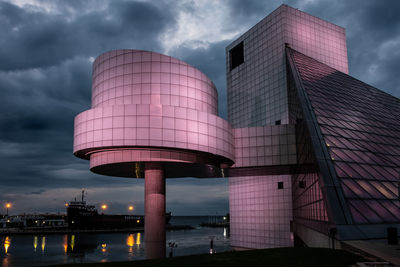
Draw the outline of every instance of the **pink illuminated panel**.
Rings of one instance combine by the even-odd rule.
[[[236,247],[242,247],[260,249],[264,248],[283,247],[293,246],[293,241],[292,234],[290,230],[290,222],[292,218],[291,176],[287,175],[281,175],[279,176],[253,176],[229,178],[230,224],[230,236],[231,246]],[[278,189],[278,183],[283,183],[283,189]]]
[[[182,61],[163,55],[153,52],[134,50],[117,50],[105,53],[98,57],[93,64],[93,76],[92,107],[131,104],[144,104],[177,106],[187,108],[191,108],[217,115],[217,91],[214,84],[205,75],[195,68]]]
[[[239,128],[233,129],[235,146],[235,163],[234,167],[263,166],[284,165],[296,164],[296,150],[295,129],[294,125],[268,125],[261,127]]]
[[[348,63],[345,30],[341,27],[310,15],[299,10],[282,4],[278,9],[274,11],[227,47],[227,62],[226,66],[227,76],[228,116],[229,121],[234,128],[251,127],[269,125],[274,125],[279,119],[283,125],[288,123],[288,105],[285,52],[285,43],[289,44],[291,48],[310,56],[344,73],[348,73]],[[230,70],[229,51],[243,42],[244,62],[235,68]]]
[[[111,164],[122,163],[126,164],[151,161],[191,163],[210,164],[218,167],[221,163],[232,165],[234,160],[234,142],[232,130],[228,122],[217,116],[217,90],[211,80],[198,70],[184,62],[174,58],[154,52],[135,50],[115,50],[100,55],[93,64],[92,87],[92,109],[81,113],[75,119],[74,146],[74,152],[76,156],[91,160],[91,168],[98,167],[96,172],[104,174],[131,177],[138,176],[131,172],[113,170]]]
[[[208,114],[197,110],[178,107],[170,107],[147,105],[124,105],[122,106],[114,106],[110,109],[101,107],[89,110],[78,115],[75,120],[75,127],[74,150],[78,155],[84,150],[94,150],[101,147],[120,146],[136,146],[163,147],[185,149],[193,150],[215,154],[231,159],[234,159],[234,143],[232,131],[228,123],[222,119],[212,114]]]

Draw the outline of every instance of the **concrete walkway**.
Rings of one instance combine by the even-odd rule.
[[[354,240],[352,241],[345,241],[341,242],[347,245],[371,255],[391,263],[397,266],[400,266],[400,245],[389,245],[386,243],[382,243],[375,241]]]

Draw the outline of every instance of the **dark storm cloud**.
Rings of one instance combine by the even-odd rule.
[[[70,18],[64,14],[47,14],[42,11],[23,9],[5,2],[0,2],[0,23],[2,27],[0,34],[1,45],[0,60],[0,70],[10,70],[51,66],[74,56],[95,56],[105,51],[118,48],[133,47],[154,50],[160,50],[158,35],[167,27],[171,27],[174,23],[173,16],[170,12],[150,3],[111,1],[104,10],[85,13],[80,16],[79,5],[75,6],[74,18]]]
[[[91,63],[88,59],[108,50],[131,47],[153,50],[160,50],[159,34],[167,27],[174,27],[174,17],[168,11],[149,3],[127,2],[97,2],[105,5],[101,10],[85,11],[85,1],[58,1],[58,8],[65,13],[50,13],[34,8],[21,8],[5,2],[0,2],[0,23],[2,27],[0,34],[0,91],[2,96],[0,100],[0,140],[1,183],[3,187],[42,187],[53,188],[59,186],[69,186],[74,183],[78,186],[101,186],[111,181],[106,177],[99,177],[88,172],[88,162],[76,159],[72,155],[73,119],[78,113],[90,108],[91,86]],[[127,179],[118,179],[120,184],[128,183]]]
[[[49,202],[62,199],[69,200],[83,187],[89,189],[91,202],[100,203],[106,196],[113,201],[115,209],[123,211],[126,198],[141,206],[143,201],[143,181],[120,178],[112,178],[93,174],[89,170],[89,162],[75,158],[72,154],[73,119],[79,113],[90,108],[91,88],[91,60],[103,52],[114,49],[129,48],[164,51],[163,34],[167,31],[172,32],[177,28],[178,6],[189,12],[197,12],[193,2],[150,1],[146,2],[120,1],[60,1],[46,0],[40,3],[50,8],[46,10],[33,6],[19,7],[4,1],[0,2],[0,133],[0,204],[7,200],[21,201],[20,206],[31,207],[33,200],[38,200],[32,210],[38,211],[57,210]],[[400,17],[396,15],[400,7],[400,2],[395,0],[315,1],[290,0],[283,2],[346,28],[349,54],[350,74],[394,95],[400,96],[400,76],[397,71],[400,60]],[[167,190],[172,193],[167,195],[167,207],[182,214],[194,211],[206,214],[228,209],[227,180],[213,180],[174,179],[168,181]],[[220,116],[226,118],[225,48],[232,40],[219,40],[211,43],[207,38],[196,42],[209,45],[194,48],[185,43],[171,49],[169,54],[185,61],[198,68],[214,81],[219,91]],[[221,2],[231,19],[221,22],[214,18],[224,32],[234,32],[240,35],[280,5],[282,1],[234,1]]]

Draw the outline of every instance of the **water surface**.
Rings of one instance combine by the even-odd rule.
[[[137,260],[145,258],[144,236],[143,232],[133,232],[131,233],[76,234],[30,235],[26,235],[4,236],[0,238],[1,245],[0,250],[0,260],[1,266],[7,267],[26,266],[42,266],[56,264],[85,262],[99,262],[118,261]],[[185,224],[195,226],[194,230],[185,230],[167,231],[167,255],[170,253],[169,242],[177,244],[173,251],[174,256],[198,254],[209,253],[210,245],[210,239],[213,239],[214,248],[217,253],[220,252],[230,250],[228,228],[217,228],[199,227],[200,222],[210,220],[210,218],[195,216],[185,217],[173,216],[170,224],[177,225]]]

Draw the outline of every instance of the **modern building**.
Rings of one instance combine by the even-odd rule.
[[[399,185],[400,179],[400,100],[348,75],[345,29],[285,5],[282,5],[227,47],[226,55],[228,100],[228,117],[233,129],[235,141],[235,164],[232,171],[236,177],[229,178],[231,225],[231,244],[236,247],[259,248],[290,246],[299,241],[309,246],[334,247],[340,246],[339,240],[386,238],[388,231],[397,235],[400,221]]]
[[[312,16],[283,4],[226,48],[228,104],[228,122],[217,116],[217,91],[212,81],[197,69],[177,59],[154,52],[135,50],[115,50],[100,55],[93,63],[92,108],[75,117],[74,155],[89,160],[91,171],[105,175],[138,178],[145,178],[145,236],[147,257],[152,258],[165,256],[165,177],[229,177],[231,236],[231,246],[239,248],[261,248],[291,246],[298,241],[307,245],[327,247],[340,246],[340,240],[386,238],[388,229],[398,231],[400,220],[400,206],[398,185],[400,178],[400,100],[349,76],[345,32],[343,28]]]
[[[234,142],[232,129],[228,122],[217,116],[217,91],[212,81],[197,69],[177,59],[154,52],[135,50],[117,50],[102,54],[93,62],[92,89],[92,108],[75,116],[74,153],[77,157],[90,160],[90,171],[105,175],[136,178],[145,178],[145,232],[146,254],[148,258],[165,257],[165,178],[186,177],[218,177],[223,175],[220,166],[227,167],[234,163]]]

